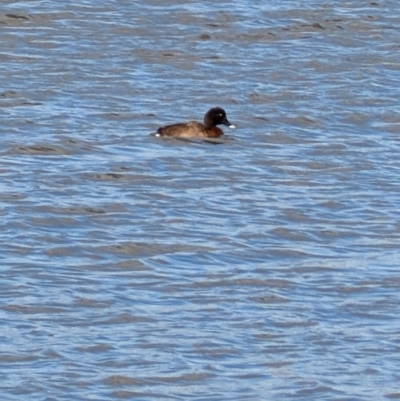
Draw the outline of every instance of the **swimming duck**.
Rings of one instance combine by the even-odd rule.
[[[174,137],[189,138],[193,137],[214,138],[221,137],[225,133],[217,125],[222,124],[234,129],[236,127],[230,123],[227,118],[226,113],[221,107],[213,107],[204,115],[204,124],[194,121],[174,124],[160,127],[155,135],[161,137]]]

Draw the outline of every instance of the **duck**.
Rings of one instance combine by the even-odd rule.
[[[204,117],[203,124],[195,121],[184,122],[160,127],[154,136],[161,137],[197,138],[195,137],[206,138],[218,138],[224,135],[223,130],[216,126],[222,124],[232,129],[236,127],[228,121],[225,110],[220,107],[214,107],[207,111]]]

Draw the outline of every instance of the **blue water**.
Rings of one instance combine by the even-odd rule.
[[[0,210],[1,222],[0,392],[3,400],[271,400],[347,400],[400,399],[399,249],[400,229],[400,117],[398,77],[400,5],[396,2],[319,2],[281,1],[270,5],[263,2],[148,2],[94,1],[58,3],[50,0],[38,2],[3,2],[0,13],[0,73],[1,153]],[[202,120],[204,113],[215,105],[223,106],[236,130],[225,129],[227,137],[218,144],[164,140],[149,135],[161,125],[188,120]]]

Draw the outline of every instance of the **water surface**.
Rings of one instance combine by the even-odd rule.
[[[4,400],[108,400],[131,399],[156,400],[347,400],[400,399],[399,249],[400,231],[400,115],[398,86],[400,6],[396,1],[318,1],[239,2],[93,1],[60,3],[51,0],[36,2],[5,1],[0,11],[0,47],[1,215],[1,387]],[[148,135],[161,125],[183,120],[200,119],[214,105],[224,106],[230,121],[238,127],[220,144],[163,140]]]

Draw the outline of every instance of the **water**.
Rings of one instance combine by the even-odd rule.
[[[116,1],[50,2],[3,2],[0,15],[1,44],[0,49],[1,215],[1,391],[3,400],[116,400],[120,399],[243,400],[363,400],[400,398],[399,262],[400,218],[400,177],[399,42],[400,5],[395,1],[266,2],[129,2]],[[238,127],[220,144],[163,140],[148,135],[163,124],[201,118],[214,105],[224,106],[230,121]]]

